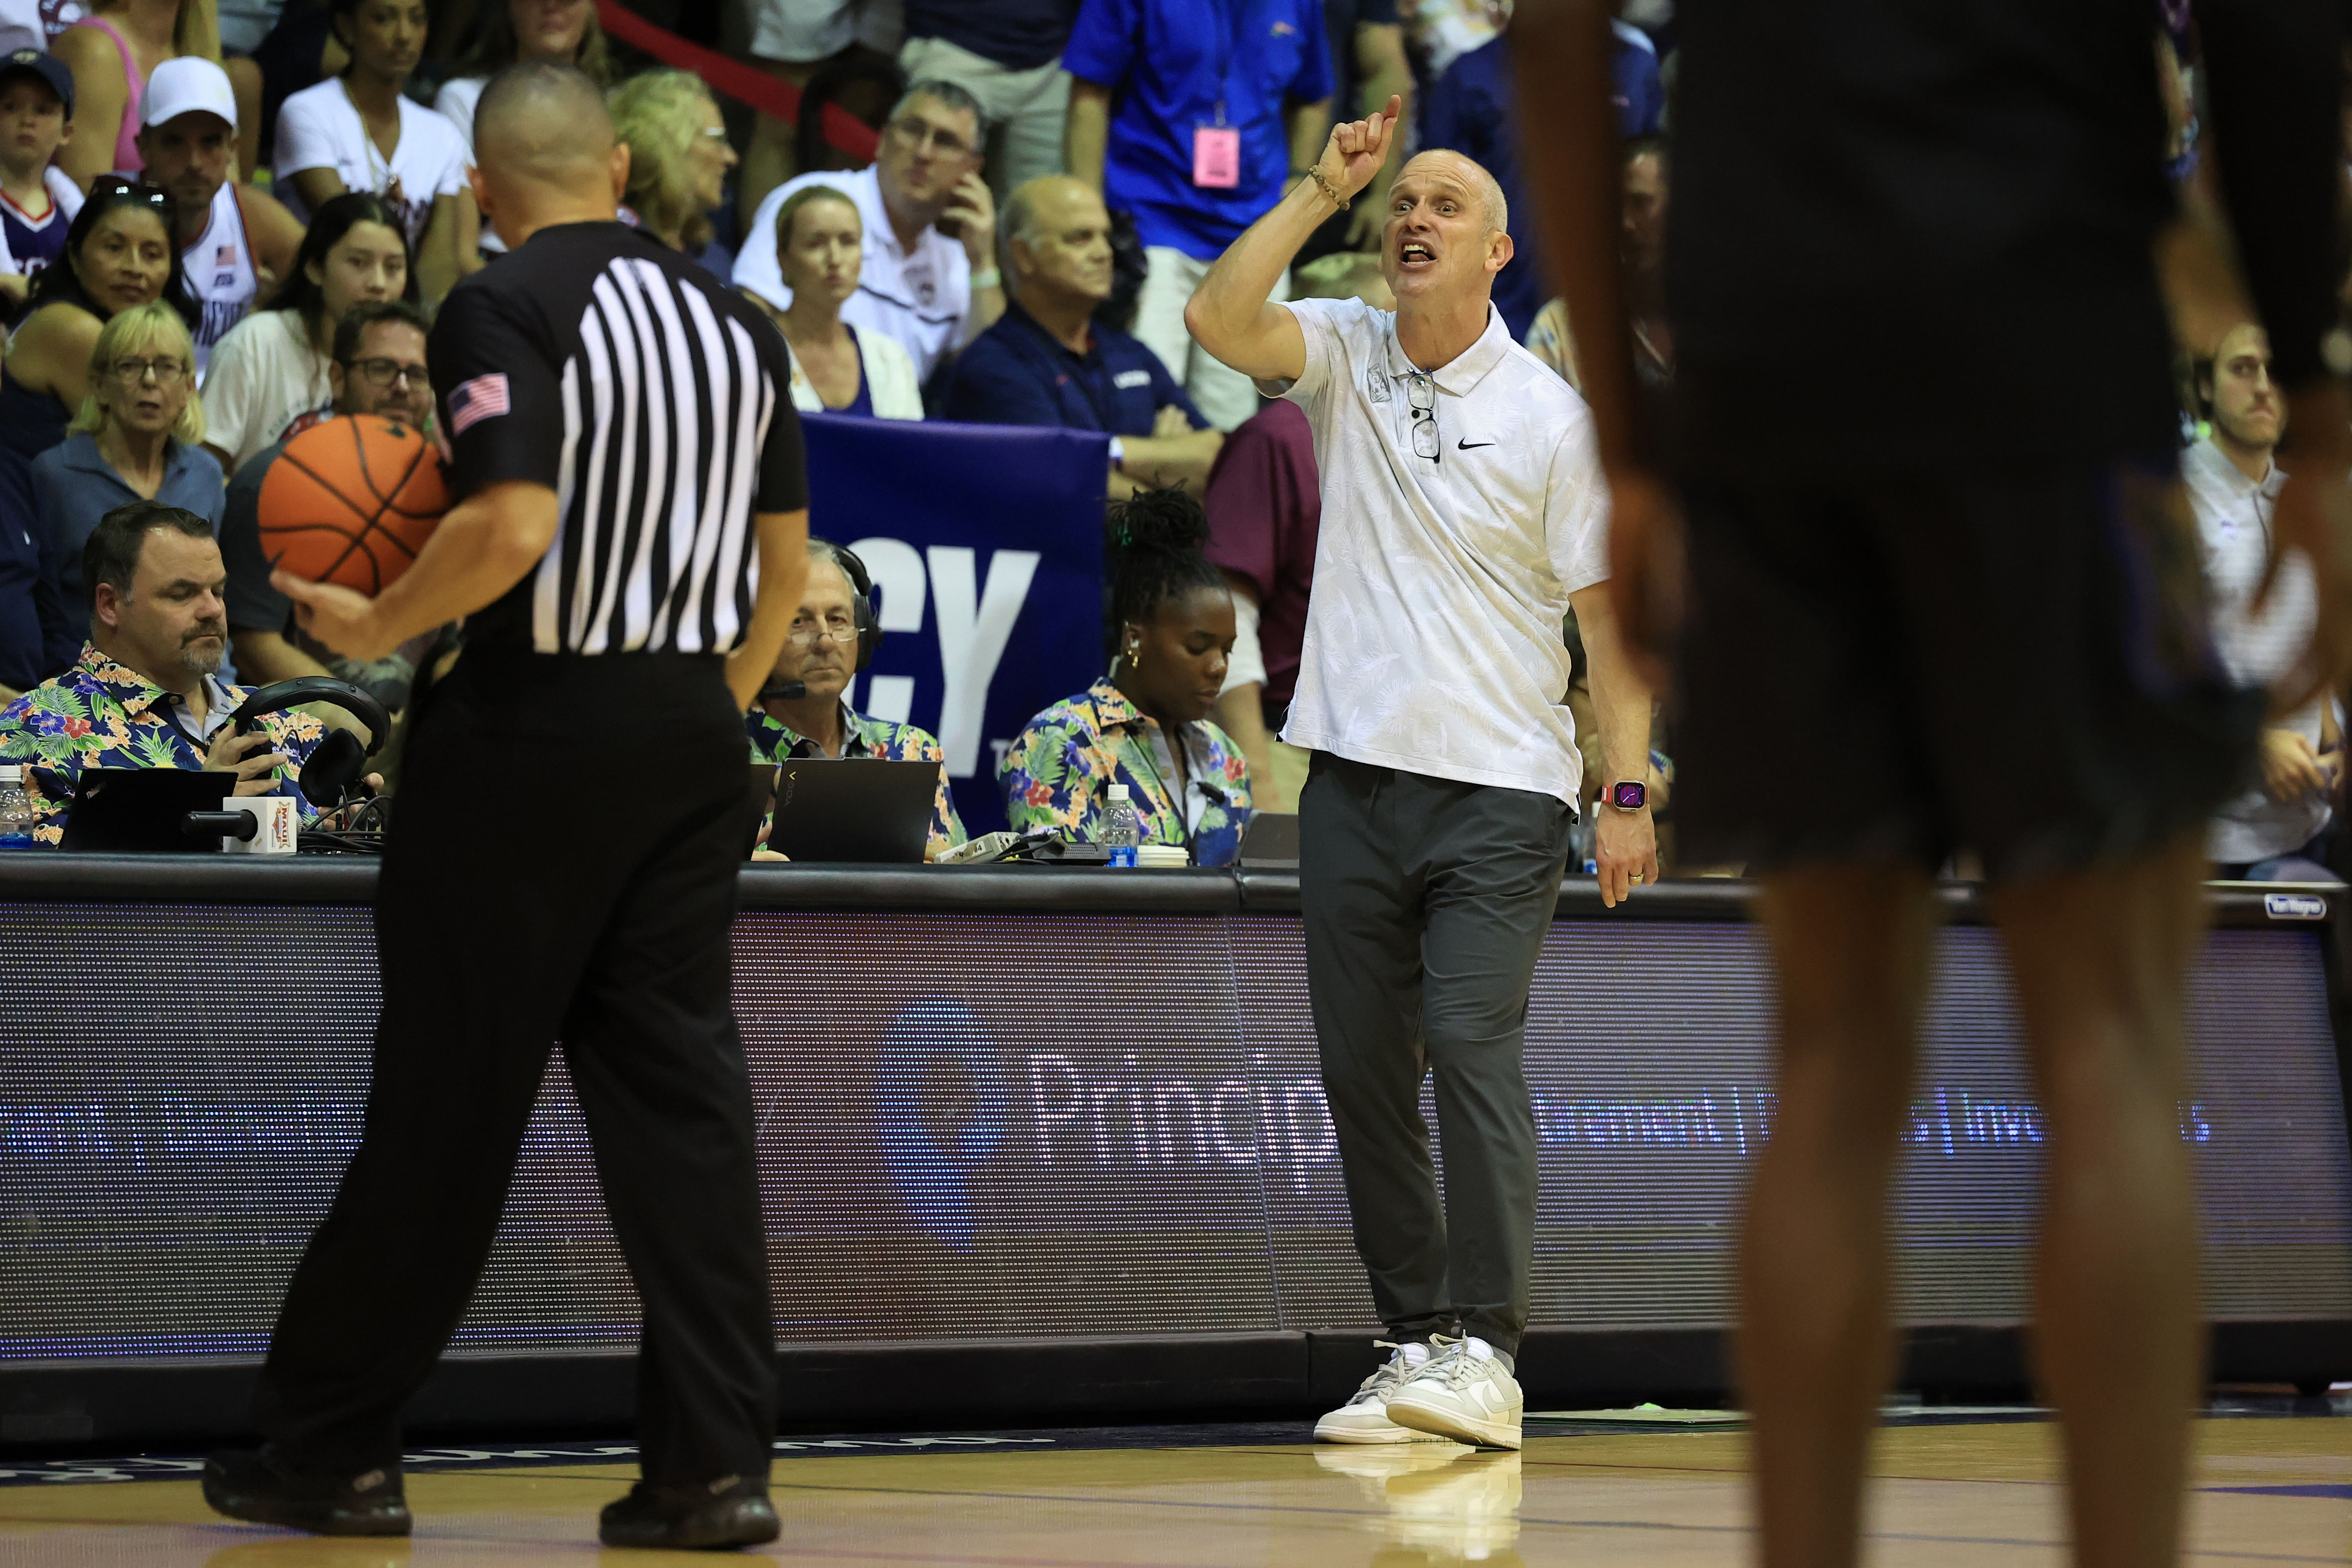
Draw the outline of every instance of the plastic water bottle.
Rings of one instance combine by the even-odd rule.
[[[34,829],[38,813],[23,783],[23,764],[0,764],[0,849],[19,849],[35,847]]]
[[[1108,804],[1104,810],[1098,841],[1110,851],[1110,865],[1129,868],[1137,866],[1140,830],[1139,814],[1131,801],[1129,786],[1115,783],[1108,787]]]

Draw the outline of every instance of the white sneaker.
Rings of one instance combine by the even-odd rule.
[[[1392,1355],[1373,1371],[1344,1406],[1320,1418],[1313,1432],[1319,1441],[1353,1444],[1401,1444],[1437,1440],[1425,1434],[1398,1425],[1387,1417],[1386,1407],[1390,1396],[1427,1363],[1409,1360],[1407,1348],[1389,1342],[1375,1342],[1392,1350]]]
[[[1520,1449],[1523,1396],[1519,1386],[1502,1363],[1482,1341],[1435,1336],[1429,1361],[1385,1399],[1383,1420],[1423,1433],[1467,1444],[1512,1449]]]

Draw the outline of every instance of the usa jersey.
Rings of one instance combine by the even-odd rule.
[[[182,252],[184,277],[188,295],[202,307],[202,318],[194,335],[198,378],[205,373],[212,346],[253,308],[257,289],[257,277],[252,249],[234,186],[226,181],[214,197],[205,232]]]

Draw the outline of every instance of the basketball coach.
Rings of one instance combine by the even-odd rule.
[[[383,864],[376,918],[383,998],[363,1134],[331,1207],[292,1278],[256,1395],[262,1448],[215,1457],[205,1470],[206,1500],[230,1517],[331,1534],[405,1534],[398,1416],[459,1321],[488,1252],[551,1043],[560,1040],[593,1145],[602,1191],[645,1309],[637,1375],[643,1480],[602,1514],[609,1546],[716,1547],[769,1542],[779,1531],[767,1492],[775,1395],[769,1284],[755,1176],[752,1098],[729,1000],[736,873],[755,831],[740,717],[781,649],[805,570],[805,474],[784,344],[745,301],[675,253],[614,220],[629,166],[595,86],[572,68],[531,63],[498,76],[479,100],[474,191],[511,253],[449,294],[429,344],[457,503],[405,576],[375,598],[278,576],[304,629],[341,653],[366,659],[463,615],[467,650],[418,716]],[[612,794],[592,787],[617,721],[662,787]],[[535,830],[517,832],[509,807],[527,800]]]

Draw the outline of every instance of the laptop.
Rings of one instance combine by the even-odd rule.
[[[219,853],[223,841],[218,832],[191,836],[181,831],[189,811],[218,812],[236,787],[236,777],[224,770],[92,768],[80,771],[62,833],[62,847],[68,851],[121,852]]]
[[[777,767],[773,821],[767,846],[798,862],[923,863],[942,763],[850,759],[788,758]]]

